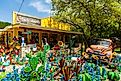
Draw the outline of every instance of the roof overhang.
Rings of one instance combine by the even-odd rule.
[[[0,29],[0,32],[4,32],[6,30],[4,29]]]
[[[51,29],[47,27],[43,27],[34,25],[35,26],[29,25],[25,25],[21,24],[17,25],[19,24],[15,25],[13,25],[13,28],[23,28],[36,29],[48,31],[57,32],[63,33],[76,34],[83,34],[80,32],[68,31],[64,30],[54,29],[51,28]]]

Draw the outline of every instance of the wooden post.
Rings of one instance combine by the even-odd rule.
[[[6,35],[7,37],[6,41],[7,43],[7,49],[8,47],[8,40],[9,42],[8,35],[8,30]]]
[[[18,38],[18,32],[17,28],[14,28],[13,31],[13,39],[15,35],[16,38]]]
[[[27,37],[27,43],[30,43],[30,34],[28,32]],[[27,31],[31,31],[29,30],[27,29]]]
[[[39,44],[42,45],[42,42],[41,44],[42,40],[42,32],[40,30],[39,35]]]
[[[4,34],[4,43],[6,46],[6,39],[7,41],[6,33],[5,31]]]
[[[65,33],[63,36],[63,41],[65,44]]]

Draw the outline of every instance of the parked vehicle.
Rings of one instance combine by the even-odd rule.
[[[93,57],[93,58],[102,60],[103,58],[103,60],[108,59],[110,62],[113,57],[114,53],[113,52],[115,45],[111,39],[94,39],[90,41],[90,46],[86,49],[86,53],[89,55],[95,55],[95,57]]]

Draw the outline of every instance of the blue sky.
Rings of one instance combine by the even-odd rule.
[[[24,0],[24,2],[20,12],[22,13],[29,14],[29,15],[36,16],[42,18],[50,16],[51,0]],[[12,12],[14,11],[18,11],[21,3],[23,1],[21,0],[0,0],[0,21],[11,22],[12,22]]]

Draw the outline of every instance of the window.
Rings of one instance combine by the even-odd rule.
[[[59,35],[55,34],[51,34],[49,42],[51,48],[55,46],[53,45],[56,45],[58,43],[57,36]]]
[[[36,33],[32,32],[31,37],[31,41],[34,43],[39,43],[39,33]]]
[[[65,35],[65,43],[69,43],[70,37],[69,35]]]
[[[42,33],[42,40],[41,38],[42,42],[40,43],[45,44],[46,44],[44,37],[45,38],[47,39],[47,43],[48,41],[48,33]]]
[[[24,43],[28,43],[27,34],[23,34],[22,31],[18,31],[18,37],[19,41],[17,42],[22,43],[22,37],[24,37]]]
[[[4,44],[5,42],[5,34],[1,34],[3,35],[0,35],[0,44]]]
[[[8,42],[11,43],[13,38],[12,37],[12,33],[9,33],[8,36]]]
[[[22,41],[22,32],[20,31],[18,31],[18,39],[19,39],[18,41],[21,45]]]
[[[42,38],[47,38],[48,40],[48,33],[42,33]]]
[[[63,41],[63,35],[60,35],[60,41]]]

